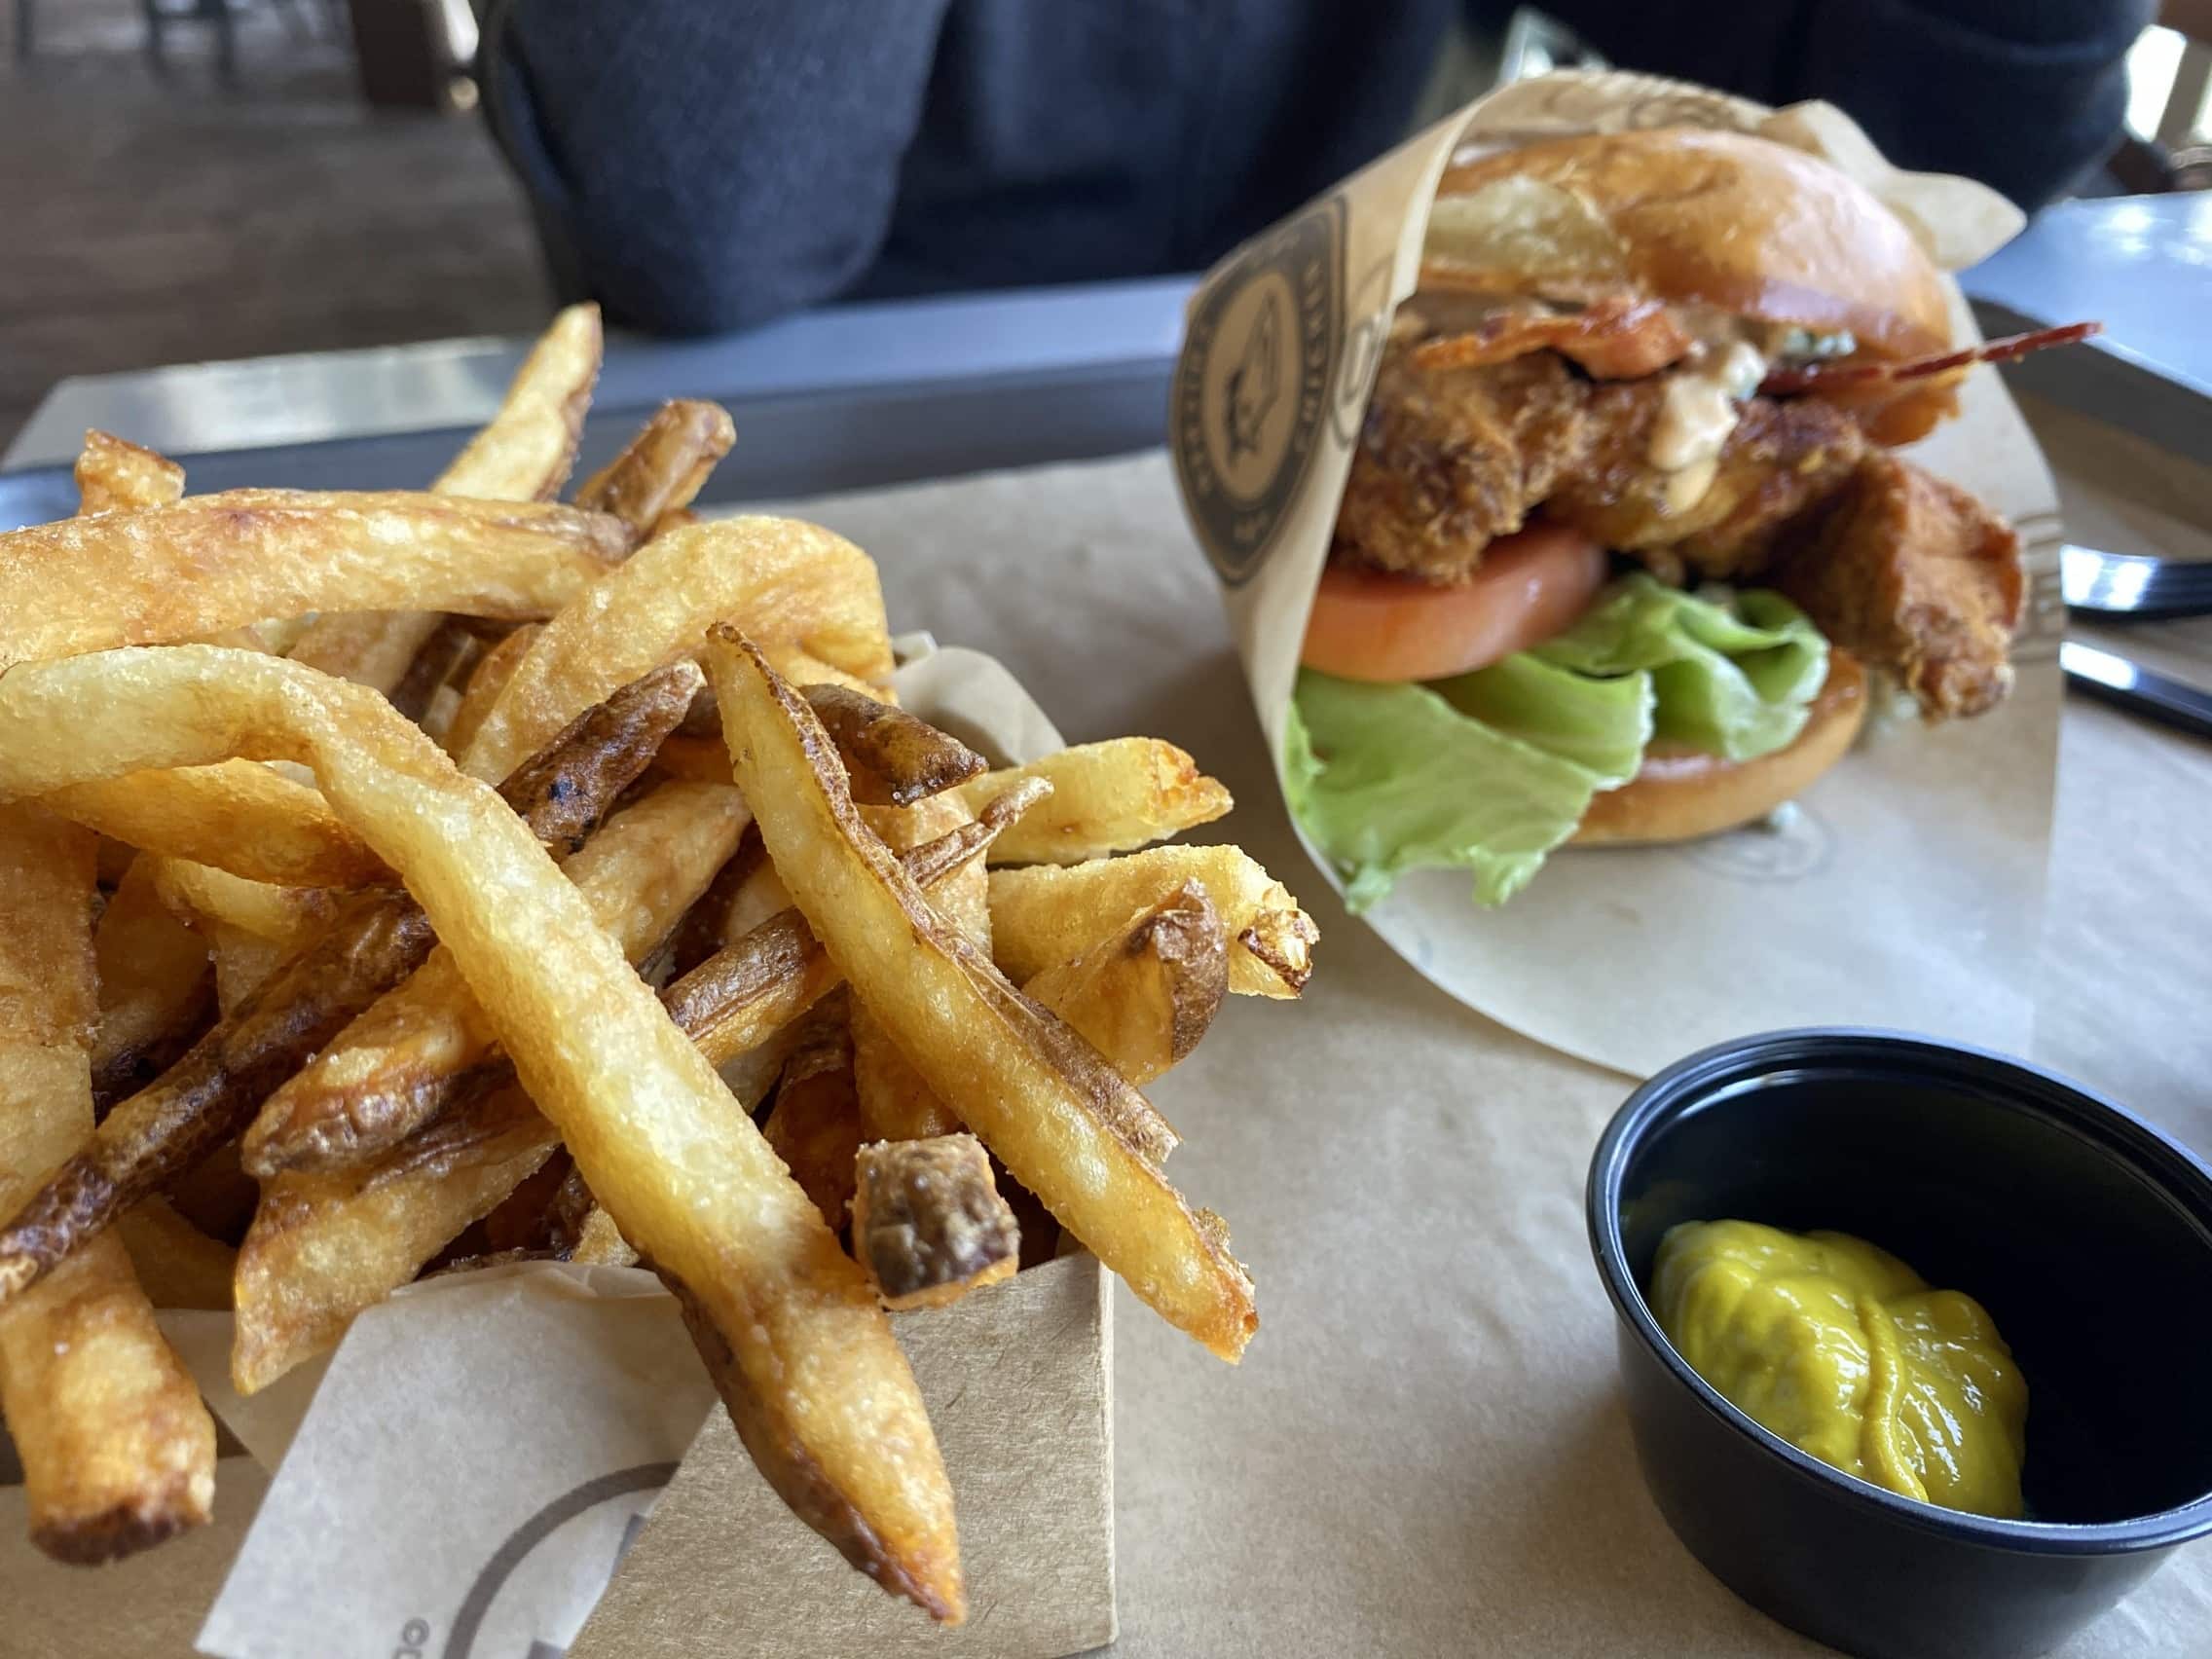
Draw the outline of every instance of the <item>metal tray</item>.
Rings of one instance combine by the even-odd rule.
[[[724,399],[738,427],[738,444],[712,476],[701,499],[710,504],[861,489],[983,470],[1124,454],[1161,443],[1172,361],[1171,357],[1057,370]],[[179,456],[195,493],[248,486],[334,489],[422,488],[450,460],[470,429],[461,427]],[[70,466],[53,463],[0,474],[0,532],[69,516],[77,509],[77,494]],[[577,469],[580,476],[605,461],[650,413],[653,403],[595,408],[585,426]],[[714,395],[712,387],[671,387],[667,393]]]

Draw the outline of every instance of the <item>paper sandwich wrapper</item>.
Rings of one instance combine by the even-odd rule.
[[[1476,908],[1462,871],[1413,871],[1363,918],[1418,971],[1468,1006],[1545,1044],[1637,1077],[1700,1047],[1750,1031],[1816,1023],[1913,1028],[2013,1052],[2029,1049],[2061,689],[2057,496],[2047,466],[1994,371],[1978,366],[1963,387],[1960,416],[1907,453],[2003,511],[2019,529],[2031,584],[2011,697],[1991,714],[1935,728],[1880,728],[1800,799],[1793,823],[1659,848],[1560,848],[1523,893],[1496,909]],[[1217,574],[1255,705],[1277,766],[1303,635],[1392,312],[1416,288],[1433,192],[1454,155],[1593,131],[1685,126],[1748,130],[1825,157],[1884,199],[1945,270],[1972,263],[2017,232],[2021,215],[1993,192],[1968,180],[1898,171],[1841,111],[1820,102],[1779,110],[1657,77],[1609,71],[1561,73],[1504,87],[1432,127],[1227,256],[1195,293],[1171,396],[1170,445],[1188,514]],[[1972,337],[1972,317],[1951,285],[1958,334]],[[1336,872],[1309,839],[1308,851],[1342,891]]]
[[[788,1509],[752,1465],[659,1280],[645,1271],[524,1262],[430,1278],[360,1315],[337,1352],[243,1401],[229,1388],[230,1314],[165,1312],[163,1325],[242,1456],[223,1459],[213,1527],[96,1572],[54,1564],[27,1544],[19,1487],[0,1487],[0,1653],[49,1659],[1058,1659],[1115,1639],[1110,1294],[1098,1261],[1079,1250],[942,1309],[892,1316],[926,1401],[954,1489],[971,1606],[968,1624],[947,1632],[864,1577]],[[1063,746],[1050,719],[992,658],[915,638],[900,641],[902,701],[1001,762],[1026,761]]]

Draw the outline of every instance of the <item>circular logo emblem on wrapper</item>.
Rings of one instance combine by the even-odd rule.
[[[1346,203],[1332,196],[1246,243],[1210,278],[1194,306],[1171,392],[1170,440],[1185,501],[1202,544],[1224,583],[1240,586],[1259,568],[1299,491],[1325,429],[1343,333]]]

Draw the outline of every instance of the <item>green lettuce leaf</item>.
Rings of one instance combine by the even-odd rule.
[[[1732,759],[1749,759],[1784,748],[1799,734],[1826,673],[1827,643],[1792,603],[1770,591],[1689,593],[1666,587],[1647,573],[1638,572],[1613,582],[1576,624],[1528,653],[1557,666],[1593,677],[1650,672],[1655,692],[1655,735]]]
[[[1771,592],[1681,594],[1640,572],[1612,583],[1577,624],[1539,646],[1483,670],[1427,684],[1375,684],[1304,670],[1298,679],[1285,736],[1285,791],[1294,815],[1345,877],[1350,908],[1360,911],[1384,897],[1408,868],[1459,866],[1472,872],[1477,904],[1499,904],[1522,889],[1581,820],[1593,794],[1633,779],[1655,737],[1743,760],[1788,746],[1800,732],[1826,672],[1827,644],[1794,606]]]

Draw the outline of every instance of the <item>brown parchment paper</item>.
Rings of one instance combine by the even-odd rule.
[[[804,509],[876,554],[895,617],[928,621],[944,641],[990,650],[1049,708],[1071,742],[1144,731],[1180,743],[1236,793],[1237,810],[1199,838],[1235,838],[1299,892],[1323,931],[1317,973],[1298,1006],[1235,999],[1192,1058],[1149,1091],[1187,1137],[1173,1160],[1178,1185],[1227,1216],[1258,1281],[1263,1326],[1240,1368],[1222,1367],[1120,1291],[1114,1343],[1117,1659],[1813,1659],[1825,1652],[1751,1611],[1701,1571],[1644,1495],[1616,1394],[1612,1316],[1588,1260],[1579,1191],[1597,1132],[1627,1090],[1621,1079],[1511,1032],[1433,987],[1307,876],[1212,578],[1192,542],[1166,458],[1153,456],[818,500]],[[2212,983],[2212,877],[2201,845],[2212,812],[2212,749],[2086,703],[2067,707],[2036,1054],[2212,1153],[2212,1034],[2202,1017],[2202,987]],[[0,1653],[7,1659],[182,1659],[257,1501],[251,1463],[225,1462],[214,1530],[95,1575],[51,1564],[23,1544],[19,1493],[0,1489]],[[2059,1652],[2060,1659],[2201,1659],[2212,1619],[2212,1548],[2196,1546]],[[2178,624],[2157,632],[2212,680],[2212,630]],[[2125,470],[2100,463],[2096,486],[2117,502],[2135,493]],[[2046,438],[2069,484],[2067,447]]]
[[[1315,977],[1298,1006],[1235,999],[1192,1058],[1148,1091],[1186,1136],[1172,1162],[1178,1185],[1227,1217],[1257,1283],[1263,1324],[1241,1367],[1225,1369],[1116,1290],[1118,1659],[1760,1659],[1827,1653],[1746,1607],[1687,1557],[1644,1493],[1617,1398],[1612,1316],[1588,1257],[1580,1191],[1597,1133],[1628,1090],[1622,1079],[1511,1032],[1429,984],[1305,870],[1210,571],[1192,542],[1167,459],[1157,455],[809,501],[801,509],[877,555],[894,616],[927,618],[942,640],[988,649],[1047,705],[1071,742],[1146,731],[1181,744],[1236,793],[1236,811],[1195,838],[1237,840],[1297,891],[1322,928]],[[2212,1031],[2190,1006],[2212,979],[2212,876],[2199,848],[2212,809],[2212,749],[2084,704],[2068,708],[2047,938],[2033,962],[2050,1016],[2037,1054],[2212,1152]],[[2059,1652],[2062,1659],[2196,1659],[2212,1623],[2212,1547],[2197,1546]]]
[[[1992,715],[1941,728],[1882,729],[1802,797],[1788,822],[1673,847],[1562,849],[1509,904],[1478,910],[1461,871],[1414,871],[1362,918],[1407,961],[1457,999],[1542,1042],[1631,1075],[1645,1075],[1686,1051],[1745,1031],[1813,1022],[1915,1027],[1993,1047],[2022,1049],[2030,1041],[2058,703],[2055,494],[2046,467],[1995,373],[1972,375],[1959,417],[1912,452],[1920,462],[1974,491],[2020,526],[2033,593],[2012,699]],[[1226,259],[1198,289],[1176,380],[1170,440],[1193,523],[1215,565],[1260,722],[1277,752],[1303,637],[1383,332],[1396,304],[1415,288],[1434,184],[1454,154],[1588,131],[1687,125],[1748,129],[1826,157],[1886,200],[1946,268],[1976,260],[2018,230],[2019,213],[1978,183],[1896,170],[1839,110],[1818,103],[1778,111],[1678,83],[1612,71],[1567,72],[1507,87],[1435,126]],[[1963,338],[1974,327],[1954,286],[1954,322]]]

